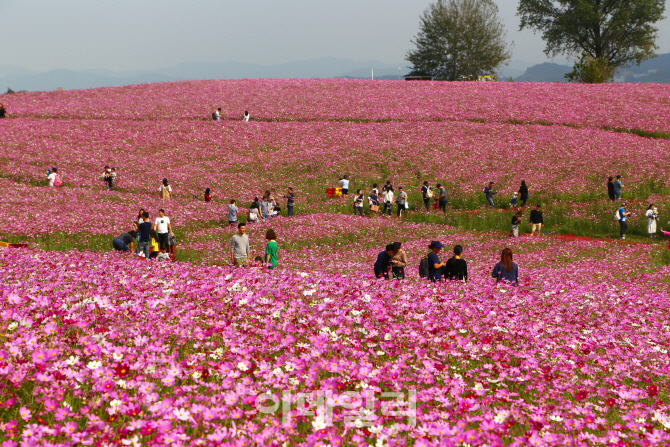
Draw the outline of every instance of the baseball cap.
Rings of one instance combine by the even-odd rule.
[[[440,249],[444,247],[439,241],[432,241],[430,245],[430,248],[440,248]]]

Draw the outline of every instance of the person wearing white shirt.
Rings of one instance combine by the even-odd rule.
[[[244,114],[243,121],[245,122],[249,122],[250,116],[248,111],[245,111]]]
[[[382,192],[382,196],[384,203],[384,209],[383,213],[388,214],[390,217],[392,214],[392,208],[394,200],[394,195],[392,190],[388,189],[387,189]]]
[[[657,230],[657,223],[658,215],[657,208],[655,208],[653,204],[650,204],[645,214],[648,220],[647,230],[650,237],[653,238],[655,237]]]
[[[159,239],[160,247],[167,250],[168,246],[168,237],[172,232],[172,228],[170,218],[166,216],[164,210],[160,208],[159,213],[159,217],[156,218],[154,224]]]
[[[47,176],[47,179],[49,183],[48,186],[50,187],[54,187],[54,183],[56,178],[55,168],[54,170],[49,172]]]
[[[212,117],[214,121],[220,121],[221,114],[221,110],[222,110],[220,107],[212,113]]]
[[[348,194],[349,184],[348,176],[346,175],[341,179],[339,181],[340,186],[341,184],[342,191],[342,195],[344,196]]]

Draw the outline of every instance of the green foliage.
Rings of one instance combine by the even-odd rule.
[[[611,66],[607,60],[603,58],[594,58],[585,52],[582,55],[581,60],[575,64],[572,72],[566,74],[565,76],[570,82],[585,83],[602,83],[611,82],[614,74],[615,68]]]
[[[586,52],[591,58],[605,60],[614,68],[632,63],[639,64],[643,61],[655,56],[654,50],[658,48],[655,44],[658,29],[651,26],[664,18],[665,0],[520,0],[517,15],[521,17],[520,29],[526,28],[541,32],[546,43],[545,54],[552,56],[567,54],[577,55]]]
[[[417,48],[407,52],[406,59],[413,64],[414,70],[430,73],[438,80],[455,80],[462,76],[475,79],[480,75],[490,74],[509,62],[511,58],[511,50],[506,41],[506,34],[503,26],[498,17],[498,7],[490,0],[438,0],[426,9],[421,19],[420,31],[413,42]]]

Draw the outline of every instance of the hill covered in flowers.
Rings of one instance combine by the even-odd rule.
[[[670,340],[670,258],[659,243],[646,239],[645,207],[655,202],[666,225],[670,200],[668,86],[616,85],[597,86],[473,83],[415,83],[351,81],[244,80],[187,82],[65,92],[19,94],[3,100],[10,117],[0,121],[0,239],[31,244],[29,249],[0,248],[0,439],[3,447],[23,445],[268,445],[341,446],[664,445],[670,442],[669,358]],[[279,236],[279,269],[269,272],[260,267],[230,268],[227,204],[232,197],[241,204],[241,221],[252,199],[268,188],[280,197],[289,185],[296,189],[296,217],[280,216],[248,228],[254,255],[264,254],[265,232],[272,227]],[[149,262],[111,251],[111,238],[130,229],[140,206],[153,213],[163,207],[172,220],[178,242],[177,262]],[[353,190],[389,180],[409,191],[410,211],[403,220],[352,216],[351,199],[327,199],[324,191],[347,173]],[[432,284],[418,277],[418,264],[431,240],[463,245],[469,281]],[[507,238],[512,211],[507,202],[523,178],[531,185],[531,201],[544,203],[545,236]],[[605,187],[607,175],[624,175],[624,198],[630,202],[632,244],[563,235],[612,236],[616,231]],[[408,278],[403,282],[375,280],[371,268],[378,252],[392,241],[401,241],[409,259]],[[511,247],[520,271],[520,287],[496,285],[490,274],[504,247]],[[422,180],[446,185],[450,201],[447,214],[423,211],[419,190]],[[115,191],[107,191],[99,178],[104,165],[116,166],[119,177]],[[496,208],[488,211],[481,189],[490,180],[496,181]],[[47,188],[43,169],[56,166],[62,174],[63,186]],[[167,176],[176,196],[169,202],[159,198],[156,189]],[[220,105],[225,119],[217,124],[206,117]],[[208,186],[215,200],[205,204],[201,195]],[[252,122],[240,122],[242,111],[251,111]]]

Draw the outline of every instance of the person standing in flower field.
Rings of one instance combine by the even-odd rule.
[[[494,208],[493,195],[497,193],[493,191],[493,187],[494,183],[493,181],[490,181],[488,185],[488,186],[485,187],[483,192],[485,193],[486,199],[490,206],[490,208]]]
[[[517,192],[514,192],[510,202],[510,205],[512,209],[516,209],[517,205]]]
[[[277,254],[278,250],[277,237],[276,233],[273,229],[269,229],[266,233],[266,238],[268,242],[266,246],[265,257],[265,262],[268,269],[273,269],[277,267],[278,262],[278,258]]]
[[[446,214],[447,196],[446,190],[443,186],[443,185],[439,183],[436,185],[439,191],[437,201],[438,199],[439,209],[443,211],[443,214]]]
[[[231,258],[231,264],[235,266],[244,266],[249,262],[251,254],[248,235],[246,235],[246,225],[243,223],[238,223],[238,232],[233,235],[230,242]]]
[[[348,178],[348,175],[344,175],[342,179],[339,180],[339,183],[342,189],[342,195],[345,196],[348,194],[349,184],[350,182]]]
[[[247,111],[244,112],[243,121],[245,122],[249,122],[250,116],[249,112]]]
[[[645,214],[648,220],[647,229],[650,238],[656,238],[658,214],[657,209],[653,204],[650,204]]]
[[[6,110],[2,103],[0,103],[0,118],[5,118],[6,112]]]
[[[172,190],[171,186],[170,186],[167,178],[164,178],[160,187],[159,186],[159,191],[163,199],[171,199],[172,197]]]
[[[610,201],[615,201],[616,199],[615,191],[614,186],[614,177],[609,175],[607,183],[608,197]]]
[[[149,221],[149,213],[145,211],[142,216],[143,220],[142,222],[137,224],[136,230],[139,235],[139,240],[136,253],[138,254],[141,252],[143,253],[145,258],[148,260],[150,256],[150,232],[154,227]]]
[[[173,234],[170,218],[166,216],[164,210],[160,208],[159,212],[159,216],[155,219],[154,226],[157,232],[161,248],[167,249],[169,247],[168,238],[170,234]]]
[[[424,181],[421,190],[423,200],[426,211],[429,211],[430,201],[430,200],[433,196],[433,193],[429,185],[428,181]]]
[[[543,225],[543,216],[541,208],[541,204],[536,204],[536,208],[530,212],[530,216],[531,232],[531,236],[534,236],[537,229],[537,235],[541,237],[541,229]]]
[[[530,189],[527,185],[525,180],[522,180],[518,193],[519,197],[521,201],[520,207],[525,207],[527,201],[529,197],[529,189]]]
[[[406,192],[404,190],[402,186],[400,186],[398,195],[396,199],[397,205],[397,218],[400,219],[402,215],[402,212],[406,210],[408,202],[407,203],[408,196]]]
[[[288,187],[288,191],[287,192],[283,197],[283,198],[287,199],[287,211],[288,217],[292,217],[294,214],[294,209],[295,195],[292,187]]]
[[[394,201],[394,194],[392,189],[384,189],[382,193],[382,199],[384,203],[384,207],[383,214],[387,214],[388,216],[392,216],[392,208]]]
[[[231,199],[228,205],[227,204],[228,214],[228,219],[229,225],[237,225],[237,218],[238,208],[234,199]]]
[[[116,187],[117,177],[118,177],[115,166],[114,168],[113,166],[111,169],[111,178],[112,176],[111,184],[112,188],[114,188]]]
[[[621,175],[616,175],[616,179],[613,183],[614,192],[615,196],[615,200],[620,200],[621,198],[623,186],[622,179]]]
[[[363,204],[364,198],[365,198],[361,189],[358,189],[354,198],[354,202],[353,206],[354,210],[354,215],[359,215],[363,218]]]
[[[212,113],[212,119],[217,122],[220,121],[221,117],[221,111],[222,109],[220,107]]]
[[[625,234],[628,228],[627,218],[631,213],[626,211],[627,203],[623,202],[621,206],[617,212],[617,215],[620,228],[620,236],[621,240],[625,240]]]

